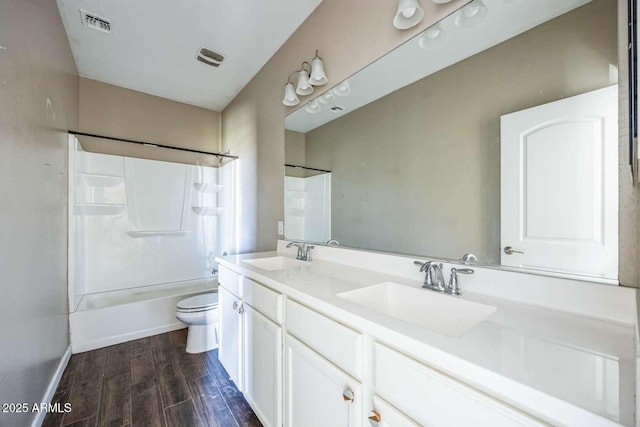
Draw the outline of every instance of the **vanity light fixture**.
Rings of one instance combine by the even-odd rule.
[[[295,75],[298,72],[293,72],[289,77],[284,90],[284,97],[282,103],[286,106],[294,106],[298,105],[300,101],[297,95],[296,96],[296,91],[293,84],[290,80],[291,80],[291,76]]]
[[[316,55],[312,61],[311,66],[311,71],[309,81],[310,84],[314,86],[320,86],[325,84],[329,81],[325,73],[324,66],[322,58],[318,54],[318,50],[316,50]]]
[[[486,17],[488,13],[488,9],[482,0],[474,0],[461,9],[456,17],[455,22],[458,27],[465,28],[473,28],[480,24]]]
[[[351,94],[351,90],[349,80],[347,79],[335,87],[332,91],[335,95],[340,96],[348,96]]]
[[[311,101],[305,106],[305,111],[308,113],[313,114],[317,114],[321,112],[322,108],[317,99],[315,99]]]
[[[304,96],[309,95],[314,92],[314,87],[310,84],[309,77],[311,70],[311,66],[307,61],[303,62],[301,69],[298,72],[298,79],[296,89],[296,94]],[[309,72],[305,68],[305,63],[309,68]]]
[[[423,32],[420,36],[418,40],[419,46],[423,49],[430,49],[438,46],[442,44],[446,39],[446,34],[439,24],[436,24]]]
[[[421,22],[424,16],[424,12],[417,0],[398,0],[398,7],[393,22],[394,27],[401,29],[408,29],[413,27]]]

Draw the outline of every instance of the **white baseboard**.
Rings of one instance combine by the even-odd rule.
[[[62,376],[67,366],[72,354],[72,350],[71,346],[68,346],[59,363],[57,368],[41,401],[43,403],[51,403],[57,389]],[[40,427],[43,423],[46,415],[46,411],[38,412],[32,423],[32,427]]]
[[[170,324],[133,332],[105,337],[91,340],[80,340],[72,342],[72,350],[73,354],[80,353],[121,343],[133,340],[181,329],[186,328],[186,325],[180,322]]]

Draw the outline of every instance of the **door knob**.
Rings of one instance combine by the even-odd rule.
[[[506,246],[504,249],[504,253],[508,255],[513,255],[511,254],[517,253],[524,254],[524,252],[522,251],[515,250],[510,246]]]
[[[377,411],[373,410],[371,410],[368,415],[368,419],[375,422],[379,422],[381,421],[381,417],[379,413]]]
[[[351,403],[354,399],[354,394],[350,389],[347,389],[343,390],[343,397],[344,401]]]
[[[241,306],[239,307],[238,311],[240,314],[244,313],[245,309],[244,309],[243,305],[239,305]]]

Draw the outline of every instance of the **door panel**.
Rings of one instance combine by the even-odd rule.
[[[362,404],[362,398],[361,385],[355,380],[305,345],[291,336],[287,334],[285,351],[286,355],[285,376],[285,426],[290,427],[304,426],[309,427],[353,427],[361,425],[360,421]],[[342,395],[347,391],[353,392],[353,401],[346,401]]]
[[[220,344],[219,342],[219,359],[232,380],[240,390],[242,389],[241,374],[240,370],[241,366],[241,316],[238,310],[241,305],[241,300],[223,287],[219,286],[218,291]]]
[[[271,321],[253,309],[248,305],[244,305],[243,322],[244,332],[243,336],[244,344],[244,393],[247,400],[266,427],[282,426],[282,328]]]
[[[505,265],[550,270],[572,274],[617,279],[618,267],[618,186],[617,85],[506,115],[501,117],[501,263]],[[522,253],[505,254],[504,248],[509,246]]]

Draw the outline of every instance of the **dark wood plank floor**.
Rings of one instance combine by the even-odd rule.
[[[185,352],[187,330],[183,329],[84,353],[73,355],[63,375],[52,403],[71,403],[72,411],[66,414],[51,413],[45,418],[44,427],[79,426],[174,426],[195,427],[199,426],[226,427],[261,426],[261,424],[218,360],[217,350],[193,355]]]

